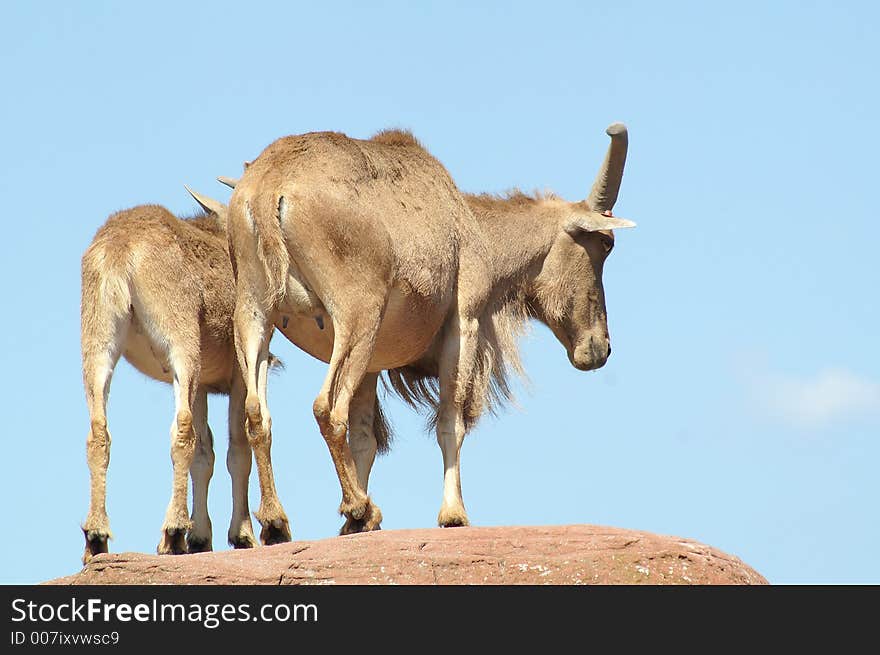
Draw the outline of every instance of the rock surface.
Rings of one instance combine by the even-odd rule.
[[[543,584],[560,585],[583,584],[768,584],[760,574],[737,558],[693,540],[622,529],[588,525],[534,527],[479,527],[382,531],[243,550],[229,550],[180,556],[161,556],[136,553],[100,554],[77,574],[52,580],[46,584],[267,584]]]

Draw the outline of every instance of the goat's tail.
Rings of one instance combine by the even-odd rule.
[[[84,383],[91,410],[102,412],[113,370],[123,349],[132,310],[132,301],[129,280],[130,270],[129,252],[110,249],[101,242],[99,235],[82,257],[81,323],[81,343]]]
[[[389,452],[391,443],[393,439],[393,429],[382,407],[378,393],[377,393],[375,401],[373,424],[373,431],[377,444],[377,450],[380,455]]]
[[[252,233],[246,237],[254,240],[255,253],[263,270],[266,285],[264,301],[269,308],[275,308],[285,297],[290,258],[282,229],[289,201],[282,195],[264,193],[240,199],[233,199],[233,211],[243,211],[245,220],[235,222],[239,226],[243,224],[252,228]]]

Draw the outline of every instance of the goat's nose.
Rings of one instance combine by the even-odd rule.
[[[608,346],[607,353],[606,357],[610,357],[611,353],[611,345],[609,341]]]

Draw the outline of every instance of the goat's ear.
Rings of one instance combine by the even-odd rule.
[[[233,189],[235,188],[239,181],[239,179],[225,176],[220,176],[215,178],[221,183]],[[245,161],[243,164],[243,168],[246,170],[252,163],[251,161]]]
[[[566,232],[574,236],[581,232],[591,232],[603,230],[609,230],[636,227],[636,223],[632,221],[598,212],[590,211],[589,212],[579,213],[571,217],[564,227]]]

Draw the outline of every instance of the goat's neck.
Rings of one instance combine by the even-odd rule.
[[[533,293],[534,281],[541,271],[546,257],[558,235],[558,227],[555,221],[536,208],[517,206],[513,203],[500,203],[490,211],[474,210],[483,233],[493,285],[506,298],[518,297],[528,302]]]

